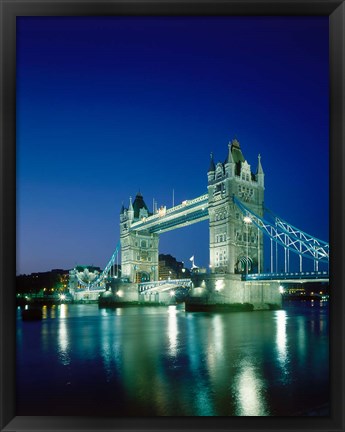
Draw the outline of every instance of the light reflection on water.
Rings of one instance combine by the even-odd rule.
[[[121,368],[120,349],[119,343],[114,336],[113,327],[116,325],[120,331],[121,321],[113,321],[113,312],[108,312],[110,311],[102,308],[101,315],[105,318],[101,320],[101,334],[103,335],[101,339],[101,355],[103,362],[105,372],[106,376],[106,382],[111,382],[114,376],[114,370]]]
[[[62,364],[66,366],[70,364],[69,348],[68,331],[67,327],[66,320],[62,319],[59,320],[58,341],[59,357]]]
[[[276,341],[277,357],[281,370],[281,376],[280,380],[287,385],[290,379],[290,372],[288,366],[289,359],[288,356],[287,331],[287,314],[285,310],[275,311],[276,317]]]
[[[276,312],[277,322],[276,344],[277,344],[278,359],[283,369],[286,365],[287,355],[287,345],[286,326],[286,322],[287,320],[286,315],[286,311],[282,310]]]
[[[168,306],[168,326],[167,330],[169,341],[169,354],[173,357],[175,357],[177,353],[177,340],[178,332],[177,313],[175,304],[170,306]]]
[[[240,372],[235,378],[235,383],[233,391],[237,400],[237,407],[235,415],[240,416],[265,416],[269,414],[267,409],[263,392],[264,390],[264,382],[263,378],[250,360],[248,360],[243,362]]]
[[[94,415],[111,414],[115,415],[244,416],[287,415],[328,401],[328,312],[325,307],[307,305],[302,309],[230,314],[187,313],[180,307],[98,309],[97,305],[65,305],[43,308],[43,321],[34,324],[18,321],[18,393],[20,397],[19,415]],[[39,403],[33,404],[31,396],[34,388]],[[55,411],[52,399],[59,400],[59,412]]]

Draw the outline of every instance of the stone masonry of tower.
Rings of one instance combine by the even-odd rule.
[[[131,197],[128,209],[122,206],[120,216],[120,222],[121,260],[121,265],[122,277],[133,283],[145,282],[158,279],[158,248],[159,238],[158,234],[150,233],[147,231],[142,231],[138,232],[130,229],[132,223],[142,219],[151,215],[146,205],[140,192],[136,196],[132,205]]]
[[[239,142],[235,139],[228,146],[228,154],[224,163],[219,162],[215,165],[212,153],[208,177],[209,213],[210,247],[210,267],[212,273],[225,273],[230,274],[262,272],[263,266],[263,239],[262,234],[253,224],[246,220],[241,212],[233,202],[233,196],[237,197],[258,215],[263,216],[264,190],[264,173],[262,169],[260,154],[258,158],[258,166],[255,174],[251,171],[251,167],[245,159],[242,153]]]

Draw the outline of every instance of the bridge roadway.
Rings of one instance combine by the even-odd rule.
[[[151,292],[162,292],[167,291],[171,289],[175,289],[178,287],[190,287],[191,285],[191,279],[176,279],[172,280],[155,281],[147,282],[143,282],[138,284],[139,293],[141,294]]]
[[[267,273],[242,275],[242,280],[247,282],[262,281],[266,281],[291,283],[298,282],[296,283],[319,282],[329,282],[329,273],[326,271],[312,271],[310,272],[301,272],[279,273]],[[150,292],[162,292],[179,287],[190,287],[192,282],[191,279],[178,279],[174,280],[155,281],[140,283],[138,285],[139,294]]]
[[[262,281],[270,281],[290,283],[299,282],[297,283],[318,282],[329,282],[329,273],[326,271],[313,271],[309,272],[301,272],[279,273],[244,274],[242,276],[242,280],[247,282]],[[139,293],[152,292],[161,292],[180,287],[191,287],[192,281],[191,279],[169,279],[167,280],[154,281],[138,283],[138,289]],[[95,288],[85,287],[85,290],[79,289],[79,291],[90,291],[102,293],[105,289],[99,287]]]
[[[329,282],[329,271],[312,271],[310,272],[300,272],[278,273],[246,274],[242,275],[242,280],[250,282],[251,281],[272,281],[290,283],[296,282],[300,283],[315,282]]]
[[[139,221],[132,223],[131,230],[139,231],[146,230],[152,233],[162,233],[177,228],[192,224],[209,218],[208,207],[208,194],[205,194],[194,199],[183,201],[180,205],[167,209],[164,207],[159,209],[157,213],[149,217],[143,218]]]

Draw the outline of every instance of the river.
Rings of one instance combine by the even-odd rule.
[[[150,307],[130,307],[114,309],[99,309],[97,304],[62,304],[43,308],[43,319],[39,321],[22,321],[20,308],[17,309],[17,415],[59,415],[136,416],[267,416],[328,415],[329,393],[329,323],[328,302],[287,302],[282,310],[227,313],[186,313],[182,306]]]

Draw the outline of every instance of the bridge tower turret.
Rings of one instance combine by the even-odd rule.
[[[134,212],[132,202],[132,197],[130,197],[129,200],[129,207],[127,212],[128,216],[129,223],[130,222],[132,222],[134,217]]]
[[[132,223],[146,218],[151,215],[146,205],[140,192],[139,191],[132,205],[131,197],[128,209],[122,207],[120,215],[120,230],[121,252],[121,272],[123,278],[128,278],[129,281],[134,283],[145,282],[158,279],[158,248],[159,238],[158,234],[152,233],[142,230],[139,232],[132,229]]]
[[[231,148],[231,144],[229,141],[228,148],[228,155],[226,160],[224,164],[225,170],[227,177],[231,178],[234,176],[235,168],[235,163],[232,154]]]
[[[262,272],[263,266],[263,240],[261,232],[248,220],[244,220],[243,215],[232,200],[235,195],[241,200],[259,216],[263,216],[264,188],[264,175],[261,164],[261,158],[259,154],[257,174],[252,174],[251,167],[244,157],[238,140],[234,139],[228,146],[228,154],[224,163],[219,162],[215,165],[214,176],[210,176],[210,169],[208,173],[209,217],[210,241],[210,265],[212,273],[231,273]]]
[[[211,153],[210,158],[210,166],[208,172],[208,181],[210,182],[214,179],[215,173],[215,166],[213,158],[213,153]]]

